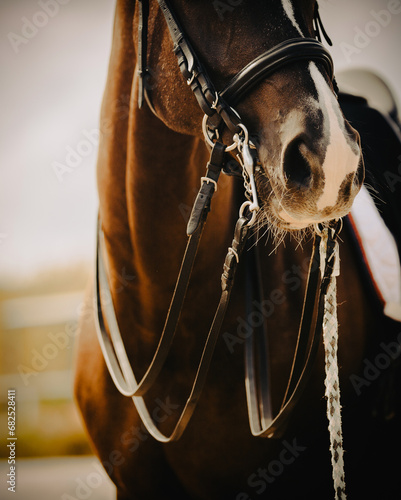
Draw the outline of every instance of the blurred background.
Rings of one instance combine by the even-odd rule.
[[[0,401],[1,469],[0,498],[8,498],[5,482],[7,449],[5,444],[7,389],[16,388],[18,408],[18,494],[13,498],[37,500],[77,498],[78,485],[87,484],[88,498],[113,498],[113,488],[103,476],[93,457],[72,398],[72,377],[73,349],[79,306],[94,264],[95,232],[97,201],[95,178],[99,114],[110,50],[115,1],[94,0],[2,0],[0,4],[0,51],[3,69],[1,78],[0,221]],[[399,101],[401,97],[401,72],[399,51],[401,38],[401,1],[395,0],[320,0],[320,12],[325,26],[334,43],[332,51],[337,72],[350,68],[364,68],[372,70],[385,80]]]
[[[72,398],[72,375],[73,351],[79,306],[93,266],[97,201],[95,185],[95,166],[97,153],[99,112],[107,71],[112,32],[115,2],[108,0],[52,1],[2,0],[0,4],[0,51],[2,63],[1,89],[0,212],[0,346],[1,459],[8,456],[4,438],[7,430],[5,411],[8,388],[15,388],[17,396],[17,495],[13,498],[39,500],[57,499],[67,494],[74,498],[85,496],[85,483],[94,498],[113,498],[113,489],[95,466],[90,448]],[[7,494],[5,475],[9,465],[2,463],[0,487],[0,498]],[[85,456],[79,463],[69,457]]]

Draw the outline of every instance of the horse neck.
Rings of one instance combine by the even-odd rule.
[[[146,107],[142,110],[134,110],[129,129],[126,181],[127,211],[131,242],[136,264],[143,280],[153,283],[163,281],[169,274],[168,270],[174,262],[178,264],[185,248],[186,236],[186,216],[193,199],[206,162],[205,147],[197,138],[175,133],[168,128]]]
[[[155,338],[159,337],[187,241],[186,225],[193,202],[200,185],[200,177],[205,174],[208,152],[202,139],[173,132],[145,106],[140,111],[134,103],[131,107],[125,133],[121,130],[104,138],[100,150],[98,176],[100,207],[110,265],[109,273],[117,315],[123,317],[127,323],[145,325]],[[219,275],[231,234],[231,219],[228,215],[231,209],[232,183],[223,178],[222,186],[213,201],[212,212],[205,230],[199,254],[200,263],[195,267],[193,280],[196,284],[207,272],[215,279],[215,289],[219,290]],[[210,257],[204,257],[211,249],[216,271],[210,274]],[[116,131],[120,124],[115,122]]]

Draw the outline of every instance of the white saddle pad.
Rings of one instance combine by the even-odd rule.
[[[385,314],[395,320],[401,321],[401,274],[400,261],[396,244],[393,236],[385,224],[378,211],[371,196],[364,185],[355,200],[350,215],[350,219],[360,244],[367,268],[371,276],[379,298],[383,304]]]

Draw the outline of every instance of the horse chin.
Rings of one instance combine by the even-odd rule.
[[[283,209],[278,213],[278,220],[282,221],[280,225],[287,227],[288,230],[293,230],[297,231],[306,229],[312,227],[316,224],[325,223],[332,219],[331,218],[317,219],[319,220],[314,219],[302,218],[295,218],[291,216],[288,212]]]
[[[259,188],[259,199],[261,207],[261,213],[257,219],[258,229],[265,225],[271,230],[276,233],[289,233],[296,236],[298,240],[309,234],[314,233],[319,226],[327,226],[331,221],[340,219],[348,214],[351,208],[353,200],[355,196],[329,209],[320,212],[313,210],[312,206],[297,206],[294,214],[294,206],[287,206],[286,202],[289,198],[288,194],[279,182],[273,183],[272,180],[265,177],[262,181],[258,178],[257,188]]]
[[[294,218],[282,209],[277,209],[270,198],[269,202],[262,202],[260,211],[255,223],[255,227],[258,235],[258,240],[267,233],[272,237],[273,243],[276,249],[282,243],[287,235],[288,235],[300,244],[308,239],[317,232],[319,232],[318,227],[327,226],[332,220],[337,219],[342,216],[334,217],[329,216],[320,218]]]
[[[317,227],[319,225],[323,226],[328,225],[331,221],[336,220],[343,217],[347,215],[348,211],[338,211],[322,216],[318,214],[314,217],[297,217],[292,215],[281,206],[281,210],[279,210],[276,216],[276,219],[280,228],[285,228],[290,231],[299,231],[306,230]]]
[[[286,231],[292,234],[303,235],[307,234],[309,232],[314,230],[315,224],[314,222],[310,221],[295,220],[291,221],[286,220],[280,217],[276,217],[276,225],[279,230]]]
[[[266,236],[271,240],[276,250],[285,239],[287,235],[296,240],[300,244],[315,232],[315,226],[310,224],[296,223],[289,222],[280,217],[270,204],[262,202],[262,205],[255,222],[254,227],[256,230],[255,234],[258,241]]]

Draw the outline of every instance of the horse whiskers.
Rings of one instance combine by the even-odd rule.
[[[270,199],[274,196],[279,197],[278,203],[281,207],[285,198],[291,197],[293,189],[288,189],[285,191],[278,192],[273,187],[269,178],[263,170],[259,175],[258,182],[259,199],[263,199],[255,221],[252,227],[253,231],[252,235],[254,238],[254,245],[258,244],[267,234],[266,245],[270,237],[273,244],[273,249],[271,253],[275,253],[281,244],[285,244],[285,240],[287,234],[297,242],[296,249],[302,248],[303,242],[312,237],[316,232],[315,226],[311,225],[305,228],[296,230],[283,227],[283,222],[273,213],[269,207]],[[329,223],[322,223],[324,228]]]
[[[273,253],[277,249],[284,240],[286,235],[288,231],[282,228],[280,228],[276,221],[273,221],[271,216],[269,216],[268,211],[264,209],[263,204],[261,208],[258,213],[256,220],[253,226],[254,230],[252,235],[255,239],[254,245],[258,244],[267,233],[266,244],[271,235],[274,244],[274,248]],[[262,228],[263,230],[262,234],[261,232]]]
[[[371,196],[373,200],[376,200],[383,204],[385,204],[385,203],[378,195],[378,191],[371,185],[365,182],[364,185],[366,188],[370,196]]]
[[[271,253],[275,253],[281,244],[285,244],[285,240],[287,234],[297,242],[296,249],[302,248],[304,242],[311,238],[317,232],[313,225],[297,230],[290,230],[281,226],[279,219],[266,208],[268,198],[262,205],[258,213],[255,221],[252,227],[253,231],[252,236],[255,240],[252,246],[258,244],[267,234],[266,243],[271,239],[273,246]],[[322,225],[324,227],[328,226],[329,222],[323,222]],[[270,192],[268,199],[271,195]]]
[[[255,239],[254,245],[257,245],[258,243],[265,235],[271,229],[271,225],[269,221],[266,213],[264,210],[260,210],[258,214],[257,218],[255,222],[254,231],[251,236],[256,238]],[[262,229],[264,229],[263,233],[259,234]]]

